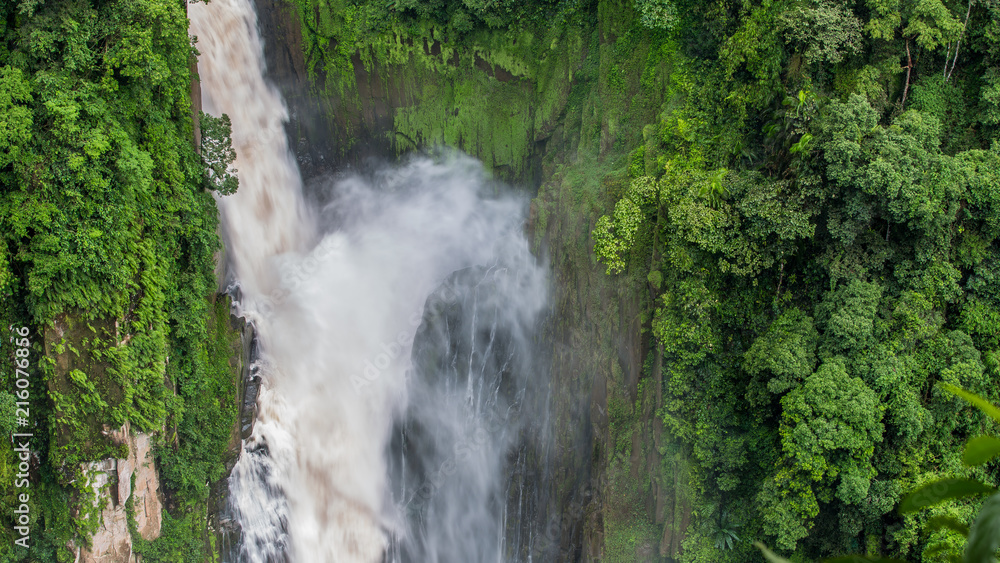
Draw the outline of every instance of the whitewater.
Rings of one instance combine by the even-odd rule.
[[[308,198],[283,128],[289,114],[277,89],[265,79],[262,45],[250,0],[214,0],[190,5],[191,34],[196,36],[204,112],[230,116],[240,188],[235,195],[218,197],[230,282],[239,289],[238,312],[255,325],[261,355],[253,369],[261,378],[257,420],[229,480],[229,510],[241,530],[233,559],[248,562],[511,561],[524,551],[512,532],[527,515],[517,513],[525,492],[514,490],[510,458],[526,427],[528,397],[543,390],[531,365],[532,331],[547,299],[545,268],[531,255],[523,235],[525,201],[491,179],[478,162],[458,154],[412,157],[394,165],[328,178],[315,184],[316,197]]]

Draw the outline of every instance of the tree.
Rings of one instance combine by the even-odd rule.
[[[847,55],[853,55],[861,49],[861,23],[849,8],[829,0],[815,0],[803,5],[799,5],[782,13],[779,18],[786,39],[801,52],[806,64],[821,62],[837,64]]]
[[[230,195],[236,192],[238,188],[238,181],[237,170],[231,166],[236,158],[236,153],[232,146],[231,137],[231,122],[228,115],[224,114],[218,118],[204,112],[200,113],[202,130],[201,153],[205,168],[205,180],[209,189],[217,191],[222,195]]]
[[[973,479],[957,477],[946,477],[925,483],[909,493],[900,503],[898,510],[901,515],[909,515],[924,511],[950,501],[991,494],[980,507],[971,526],[950,515],[939,514],[928,519],[927,524],[928,531],[933,532],[948,530],[961,536],[965,541],[964,549],[954,549],[944,543],[924,552],[925,556],[947,555],[948,561],[964,561],[968,563],[989,563],[995,561],[995,555],[1000,545],[1000,494],[995,486]],[[979,467],[1000,456],[1000,438],[990,435],[983,435],[969,440],[964,447],[963,462],[968,467]],[[952,385],[941,384],[943,390],[967,401],[996,422],[1000,422],[1000,408],[977,395]],[[887,563],[903,563],[898,560],[879,557],[870,553],[866,556],[857,555],[824,560],[825,563],[852,561],[883,561]],[[776,555],[759,542],[755,542],[767,561],[774,563],[790,563],[790,561]]]
[[[637,234],[645,219],[644,208],[656,203],[658,191],[657,183],[652,177],[643,176],[633,180],[625,194],[615,205],[611,216],[604,215],[599,218],[593,232],[594,244],[594,251],[597,257],[607,265],[607,274],[620,273],[625,267],[625,258],[631,250]]]
[[[812,373],[816,363],[815,351],[819,335],[813,324],[813,320],[797,308],[791,308],[782,313],[768,328],[766,332],[755,340],[744,356],[744,367],[748,373],[757,376],[766,373],[772,375],[765,385],[772,394],[781,394],[797,386]]]
[[[868,345],[872,339],[875,316],[882,294],[882,288],[877,284],[854,279],[827,295],[823,302],[817,306],[817,312],[821,320],[821,325],[824,329],[824,344],[837,351],[850,352]]]
[[[763,513],[765,533],[778,537],[778,545],[784,549],[793,549],[799,539],[805,537],[818,510],[817,501],[829,502],[836,498],[846,504],[859,504],[864,500],[875,472],[872,462],[875,446],[881,439],[883,431],[881,420],[885,408],[874,393],[860,378],[850,376],[847,372],[844,359],[838,357],[826,361],[798,387],[782,397],[782,417],[780,427],[782,456],[777,473],[767,483],[758,498],[766,508]]]

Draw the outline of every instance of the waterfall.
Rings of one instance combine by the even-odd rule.
[[[241,530],[232,559],[243,562],[453,562],[526,560],[520,521],[531,516],[523,478],[518,477],[525,439],[546,401],[544,377],[532,369],[533,326],[545,303],[545,270],[535,263],[522,234],[526,201],[504,193],[471,158],[453,154],[416,158],[366,174],[344,175],[321,184],[321,204],[306,204],[301,180],[282,128],[288,115],[278,91],[264,79],[262,48],[251,0],[214,0],[190,6],[191,33],[196,36],[205,112],[231,116],[240,187],[236,195],[219,197],[229,266],[240,292],[239,310],[256,326],[261,354],[253,369],[261,378],[257,422],[230,477],[229,511]]]

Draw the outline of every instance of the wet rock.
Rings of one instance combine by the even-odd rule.
[[[143,433],[132,433],[127,422],[122,428],[110,433],[111,440],[127,446],[127,457],[119,459],[111,458],[85,464],[81,467],[89,485],[95,494],[94,507],[103,506],[100,516],[101,524],[90,540],[90,547],[75,547],[76,563],[135,563],[137,560],[132,548],[133,544],[128,525],[127,503],[132,502],[138,535],[147,540],[159,538],[161,529],[162,499],[158,475],[151,447],[151,435]]]
[[[237,421],[232,430],[227,453],[224,461],[225,473],[219,480],[211,484],[209,500],[208,531],[216,536],[217,555],[224,561],[234,561],[241,532],[239,524],[232,519],[229,513],[229,476],[241,454],[243,441],[252,434],[258,413],[257,400],[261,382],[256,363],[259,357],[259,348],[254,326],[243,318],[232,314],[230,318],[230,327],[241,334],[241,344],[240,357],[236,359],[240,375],[235,393],[240,406]],[[231,302],[238,302],[242,296],[238,285],[229,289],[228,298]]]

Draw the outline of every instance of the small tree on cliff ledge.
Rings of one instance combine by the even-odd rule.
[[[201,153],[205,168],[205,179],[208,189],[217,191],[222,195],[229,195],[235,193],[238,188],[237,170],[231,166],[236,157],[236,153],[232,146],[231,137],[231,122],[227,114],[223,114],[220,118],[201,112],[200,121],[202,130]]]

